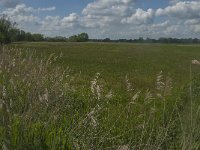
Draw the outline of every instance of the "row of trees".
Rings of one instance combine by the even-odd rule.
[[[68,41],[73,42],[87,42],[89,39],[89,37],[87,33],[81,33],[81,34],[70,36],[72,37],[69,37]]]
[[[3,15],[0,19],[0,40],[1,46],[4,42],[5,44],[7,43],[19,41],[42,41],[44,40],[44,36],[41,34],[33,34],[29,32],[26,32],[17,28],[16,27],[16,23],[12,23],[7,17]]]
[[[176,38],[165,38],[153,39],[147,38],[145,39],[141,37],[137,39],[123,39],[111,40],[110,38],[100,39],[92,39],[89,41],[94,42],[110,42],[125,43],[187,43],[189,44],[192,43],[190,44],[195,43],[200,43],[200,39],[194,38],[184,38],[180,39]]]
[[[53,42],[85,42],[89,41],[89,37],[87,33],[82,33],[80,34],[71,36],[68,38],[60,36],[52,37],[46,37],[42,40],[44,41]]]
[[[24,41],[41,41],[58,42],[68,42],[66,41],[75,42],[85,42],[89,40],[89,37],[87,33],[83,33],[76,35],[74,35],[68,38],[59,36],[53,37],[44,37],[44,35],[40,34],[33,34],[29,32],[26,32],[17,28],[16,27],[16,23],[11,22],[5,15],[4,15],[0,17],[0,41],[1,45],[4,44],[13,42]]]

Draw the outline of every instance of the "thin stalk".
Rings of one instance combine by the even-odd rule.
[[[193,111],[192,107],[193,103],[192,96],[192,64],[190,64],[190,104],[191,102],[190,106],[191,104],[190,109],[191,113],[190,111],[191,114],[190,115],[191,119],[190,117],[191,123],[190,121],[191,125],[190,131],[191,129],[190,134],[190,146],[192,143],[192,134],[193,120]]]

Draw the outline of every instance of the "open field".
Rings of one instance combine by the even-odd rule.
[[[155,78],[157,74],[162,70],[165,75],[169,74],[173,80],[174,84],[180,87],[181,86],[189,82],[189,68],[191,60],[200,58],[200,45],[184,45],[162,44],[133,44],[99,43],[22,43],[18,44],[14,44],[14,47],[27,48],[33,49],[44,56],[54,53],[57,55],[63,54],[63,56],[60,60],[60,65],[71,68],[76,75],[80,73],[85,77],[86,81],[95,75],[95,73],[99,72],[104,80],[105,80],[111,85],[120,88],[125,79],[126,75],[127,75],[131,82],[135,84],[135,87],[140,88],[154,88],[155,84]]]
[[[0,135],[1,144],[4,149],[74,149],[96,150],[97,149],[116,149],[120,150],[139,149],[184,149],[184,150],[200,148],[199,137],[200,132],[199,125],[199,100],[200,96],[199,91],[200,79],[199,75],[200,70],[197,65],[192,65],[192,79],[191,97],[189,93],[190,73],[190,67],[191,59],[200,59],[200,45],[177,45],[155,44],[133,44],[111,43],[44,43],[17,43],[1,48],[0,53],[0,75],[1,105],[0,110],[2,117],[2,125],[0,128]]]

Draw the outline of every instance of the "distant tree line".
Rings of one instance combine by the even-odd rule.
[[[109,42],[124,43],[170,43],[168,44],[173,43],[180,43],[191,44],[200,43],[200,39],[194,38],[180,38],[182,39],[174,38],[166,38],[162,37],[164,38],[155,39],[147,38],[145,39],[141,37],[137,39],[121,39],[111,40],[110,38],[100,39],[90,39],[91,42]]]
[[[89,41],[89,37],[87,33],[82,33],[80,34],[71,36],[68,38],[60,36],[52,37],[46,37],[42,40],[44,41],[55,42],[85,42]]]
[[[0,42],[1,44],[5,44],[13,42],[22,41],[42,41],[44,40],[44,36],[41,34],[33,34],[29,32],[26,32],[17,28],[16,27],[16,23],[11,22],[4,14],[2,17],[1,15],[0,22]]]
[[[184,38],[180,39],[176,38],[165,38],[153,39],[149,38],[143,39],[145,38],[141,37],[137,39],[123,39],[111,40],[110,38],[100,39],[89,39],[89,37],[87,33],[83,33],[76,35],[71,36],[68,38],[60,36],[52,37],[45,37],[44,35],[40,34],[35,34],[21,30],[16,27],[16,23],[11,22],[5,15],[2,15],[0,18],[0,41],[1,45],[4,44],[13,42],[26,41],[41,42],[39,41],[56,42],[88,42],[86,41],[95,42],[108,42],[127,43],[186,43],[190,44],[195,43],[200,43],[200,39],[194,38]]]
[[[73,42],[87,42],[89,39],[89,37],[87,33],[83,33],[76,35],[74,35],[68,38],[60,36],[52,37],[44,37],[44,35],[42,34],[35,34],[21,30],[16,27],[16,23],[11,22],[5,15],[2,15],[0,18],[0,41],[1,45],[3,44],[12,43],[10,42],[28,41],[37,42],[41,41],[56,42],[68,42],[66,41]]]

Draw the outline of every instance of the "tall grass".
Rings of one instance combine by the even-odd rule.
[[[122,95],[110,89],[108,90],[104,89],[104,81],[99,73],[92,77],[89,86],[76,84],[81,76],[74,76],[69,68],[65,69],[53,63],[63,56],[58,57],[52,54],[46,58],[36,56],[32,50],[10,49],[3,47],[0,51],[0,113],[1,117],[0,136],[1,149],[64,149],[120,149],[176,149],[198,147],[198,142],[194,142],[199,138],[192,134],[192,142],[186,142],[191,138],[190,134],[183,134],[188,132],[182,121],[182,113],[184,110],[180,105],[182,101],[177,93],[172,93],[173,83],[169,75],[165,76],[162,71],[155,78],[155,89],[148,89],[139,91],[132,88],[132,84],[126,75],[125,85],[127,88],[125,89],[126,93]],[[197,133],[195,128],[194,133]]]

